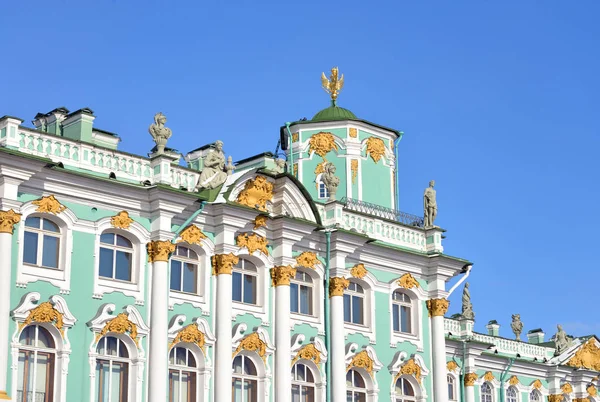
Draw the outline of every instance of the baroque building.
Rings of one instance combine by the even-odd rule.
[[[148,130],[157,145],[147,157],[118,151],[119,136],[94,126],[95,114],[86,108],[71,112],[63,107],[36,115],[31,129],[19,117],[0,117],[0,316],[5,317],[0,323],[0,398],[16,401],[165,402],[406,401],[517,402],[579,402],[595,400],[600,364],[600,349],[597,337],[569,338],[561,329],[549,343],[540,329],[527,332],[527,341],[502,337],[497,323],[490,321],[487,334],[473,332],[474,312],[465,286],[462,313],[448,318],[448,297],[471,273],[471,262],[445,253],[442,242],[444,230],[434,225],[437,208],[433,181],[424,193],[424,213],[418,216],[396,211],[398,174],[396,155],[402,132],[361,119],[336,103],[344,81],[336,69],[321,82],[332,98],[332,104],[311,119],[287,123],[280,128],[284,160],[269,152],[233,162],[225,157],[222,141],[198,148],[183,157],[165,145],[172,134],[160,112]],[[524,328],[516,316],[512,328],[517,337]],[[453,277],[461,277],[452,289],[446,287]]]

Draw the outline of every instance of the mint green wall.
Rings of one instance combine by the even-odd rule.
[[[362,160],[361,168],[362,178],[362,199],[363,201],[379,205],[389,208],[395,208],[392,201],[394,193],[392,186],[393,168],[384,164],[386,161],[384,156],[376,163],[364,150],[363,156],[367,158]],[[377,137],[382,139],[387,148],[389,144],[388,139],[376,136],[370,133],[359,130],[359,138],[363,140],[370,137]]]

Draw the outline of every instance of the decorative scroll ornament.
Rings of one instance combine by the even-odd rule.
[[[264,215],[259,215],[255,217],[254,222],[253,220],[254,225],[253,229],[255,230],[261,227],[267,227],[268,216]]]
[[[565,397],[561,394],[551,394],[549,395],[548,396],[548,402],[561,402],[564,398]]]
[[[449,301],[445,299],[442,298],[438,299],[433,299],[427,300],[426,304],[429,312],[429,317],[441,316],[445,315],[448,309],[449,305]]]
[[[299,349],[291,364],[293,366],[297,361],[301,359],[313,361],[316,365],[320,364],[321,360],[321,352],[317,348],[314,343],[310,343]]]
[[[487,371],[483,376],[483,377],[485,381],[490,381],[490,382],[494,380],[495,378],[492,372],[491,371]]]
[[[365,369],[372,377],[373,373],[373,361],[365,349],[355,355],[352,359],[350,363],[347,367],[347,371],[354,367],[361,368]]]
[[[275,267],[270,269],[270,274],[272,281],[272,286],[276,287],[282,285],[290,285],[290,281],[296,274],[296,268],[289,266],[281,266]]]
[[[235,255],[231,253],[229,254],[217,254],[211,257],[212,268],[212,274],[214,275],[227,274],[231,275],[233,266],[239,262],[239,257],[235,256]]]
[[[355,184],[356,182],[358,171],[358,160],[356,159],[352,159],[351,162],[351,168],[352,180],[352,184]]]
[[[267,346],[265,342],[261,340],[258,333],[255,332],[243,338],[233,354],[233,356],[237,355],[241,350],[253,351],[257,353],[265,362],[266,360],[266,352]]]
[[[331,279],[330,277],[329,290],[329,297],[336,296],[343,296],[344,290],[348,288],[349,284],[350,283],[348,279],[341,277],[332,277]]]
[[[51,302],[43,302],[29,312],[29,314],[25,321],[20,324],[19,329],[21,330],[28,325],[34,322],[41,323],[52,323],[59,331],[62,336],[63,332],[63,315],[59,311],[55,309]]]
[[[399,372],[395,380],[402,375],[410,375],[414,376],[416,380],[420,383],[421,383],[422,377],[421,379],[422,368],[416,363],[414,359],[411,358],[401,367]]]
[[[175,250],[175,245],[168,241],[150,241],[147,245],[148,262],[157,262],[161,261],[163,262],[167,262],[171,253]]]
[[[326,154],[333,150],[339,150],[335,142],[335,137],[332,133],[328,132],[320,132],[310,137],[309,143],[309,153],[313,152],[325,159]]]
[[[180,234],[180,240],[177,242],[185,242],[189,244],[200,244],[202,240],[208,238],[197,226],[192,224],[185,228]]]
[[[313,252],[312,252],[307,251],[303,252],[295,258],[298,265],[304,267],[308,268],[315,269],[315,265],[320,262],[319,261],[317,255]]]
[[[267,178],[263,176],[256,176],[255,179],[248,180],[245,184],[244,188],[238,195],[236,201],[237,202],[243,205],[263,211],[267,211],[266,205],[267,201],[271,201],[273,197],[273,184],[267,180]]]
[[[362,279],[366,276],[368,272],[364,265],[365,264],[360,263],[355,265],[351,268],[350,273],[353,277]]]
[[[515,385],[519,384],[519,380],[517,376],[513,375],[514,376],[510,377],[509,382],[510,385]]]
[[[293,168],[293,173],[294,177],[298,177],[298,164],[296,163],[294,163]]]
[[[594,384],[590,384],[586,389],[586,390],[590,396],[595,397],[597,396],[597,389]]]
[[[401,287],[406,289],[410,289],[416,287],[418,288],[420,286],[418,281],[409,273],[405,273],[405,274],[401,276],[397,282],[397,284]]]
[[[349,128],[349,137],[353,138],[357,138],[358,131],[357,128]]]
[[[200,330],[196,324],[190,324],[184,328],[179,331],[174,339],[169,346],[169,349],[174,345],[181,342],[192,343],[196,344],[205,354],[205,334]]]
[[[49,196],[43,197],[39,199],[32,202],[33,204],[39,206],[36,210],[37,212],[58,214],[66,210],[66,206],[62,205],[55,197],[53,194]]]
[[[137,326],[131,321],[129,319],[128,315],[124,313],[120,313],[114,318],[107,322],[101,332],[96,335],[96,342],[98,342],[102,337],[111,332],[121,334],[126,334],[133,340],[136,345],[138,345],[137,330]]]
[[[0,211],[0,233],[7,233],[12,234],[14,229],[14,225],[20,222],[21,218],[21,214],[17,213],[12,209],[8,211]]]
[[[129,217],[129,215],[127,211],[121,211],[116,215],[112,217],[110,221],[111,225],[115,228],[124,229],[129,229],[130,225],[135,221],[133,219]]]
[[[446,365],[447,370],[452,372],[456,370],[458,368],[458,364],[453,360],[449,361],[448,361]]]
[[[261,251],[264,255],[269,255],[267,247],[268,242],[267,239],[255,233],[250,234],[246,233],[243,233],[237,236],[236,241],[237,246],[241,248],[247,248],[249,254],[253,254],[257,250]]]
[[[339,93],[342,89],[344,84],[344,76],[338,77],[339,72],[338,67],[331,68],[331,74],[328,80],[324,72],[322,73],[321,80],[323,89],[329,94],[331,95],[331,98],[335,105]]]
[[[369,137],[366,143],[367,147],[366,149],[367,155],[371,156],[371,157],[376,164],[385,153],[385,145],[382,139],[375,137]]]
[[[569,394],[573,392],[573,389],[570,383],[566,383],[561,386],[561,390],[565,393]]]
[[[567,363],[568,366],[579,368],[584,368],[596,371],[600,371],[600,348],[596,345],[595,338],[592,337],[583,345]]]
[[[541,380],[537,379],[532,383],[532,387],[538,390],[540,390],[542,388],[542,384]]]
[[[292,142],[298,142],[299,140],[299,132],[296,132],[292,134]]]
[[[466,373],[464,379],[464,385],[467,386],[474,386],[475,382],[477,381],[478,377],[476,373]]]

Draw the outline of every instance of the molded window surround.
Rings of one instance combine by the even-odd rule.
[[[417,351],[423,352],[423,324],[421,318],[423,315],[424,303],[427,298],[425,292],[420,288],[405,289],[392,284],[389,295],[390,327],[390,333],[391,347],[396,347],[398,343],[405,342],[411,343],[417,347]],[[397,300],[399,294],[407,295],[410,300],[410,332],[394,331],[394,315],[396,309],[400,313],[400,309],[402,305],[409,306],[405,301]],[[404,296],[402,300],[408,300]]]
[[[375,315],[373,312],[374,288],[375,283],[368,273],[364,278],[360,279],[351,277],[349,278],[350,284],[349,288],[344,293],[344,326],[346,331],[346,335],[353,333],[359,333],[369,338],[371,344],[376,343],[375,324]],[[362,324],[345,321],[349,314],[352,319],[360,310],[362,310]]]
[[[211,270],[210,269],[210,255],[212,255],[212,248],[207,248],[205,244],[199,245],[192,245],[182,242],[177,244],[177,248],[170,259],[169,309],[173,309],[175,305],[180,304],[189,303],[196,307],[201,309],[203,315],[208,314],[209,307],[208,302]],[[191,270],[195,264],[195,275]],[[195,281],[194,285],[189,284],[190,281]]]
[[[268,314],[269,304],[269,299],[272,292],[270,281],[269,269],[273,266],[272,262],[269,257],[261,255],[249,255],[242,250],[238,255],[239,261],[237,265],[233,267],[232,276],[232,319],[239,315],[247,314],[248,313],[260,319],[263,325],[269,325]],[[255,303],[247,303],[243,301],[247,291],[251,291],[255,288]],[[248,267],[254,266],[255,270],[251,269],[240,270],[241,263],[249,265]],[[253,277],[255,286],[252,285],[249,280],[244,283],[244,276]],[[213,280],[213,286],[212,290],[216,295],[216,280]],[[242,286],[236,290],[236,282]],[[242,302],[237,300],[241,298]]]
[[[324,295],[323,279],[323,269],[319,263],[314,269],[301,267],[297,267],[297,278],[303,277],[303,280],[293,278],[291,281],[290,292],[290,298],[298,298],[298,306],[300,307],[302,303],[302,290],[301,286],[310,286],[312,293],[311,298],[312,314],[303,314],[293,311],[293,303],[290,299],[291,319],[291,327],[305,323],[317,328],[320,334],[323,332],[323,324],[322,320],[324,307],[322,302]],[[309,278],[312,283],[308,283]],[[295,289],[299,290],[296,293]]]

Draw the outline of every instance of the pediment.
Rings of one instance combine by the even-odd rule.
[[[597,338],[594,336],[582,342],[575,350],[567,351],[568,355],[563,358],[562,363],[574,368],[585,369],[596,371],[600,371],[600,343]]]

